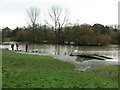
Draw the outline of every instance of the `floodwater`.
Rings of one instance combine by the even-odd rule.
[[[118,45],[114,45],[102,46],[80,46],[64,45],[56,45],[40,44],[29,44],[28,47],[28,51],[32,53],[33,53],[34,50],[37,55],[38,53],[47,55],[52,56],[55,58],[65,61],[72,63],[76,65],[76,70],[83,70],[91,68],[103,66],[110,65],[116,65],[120,64],[118,62],[118,56],[119,58],[118,52],[120,51]],[[113,58],[114,59],[99,60],[95,59],[87,60],[81,62],[79,61],[75,61],[80,57],[74,57],[68,56],[71,54],[69,53],[78,54],[96,54],[105,56]],[[25,50],[25,43],[18,43],[20,44],[19,49],[20,50],[24,52]],[[11,50],[11,45],[1,45],[0,48]],[[15,44],[17,42],[8,42],[11,44]],[[16,50],[16,46],[14,46],[14,50]]]

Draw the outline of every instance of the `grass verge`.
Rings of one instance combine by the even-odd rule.
[[[26,54],[22,54],[9,51],[5,50],[3,50],[3,55],[2,57],[3,69],[2,73],[3,77],[3,84],[2,82],[3,88],[118,88],[118,66],[109,66],[96,69],[86,72],[74,71],[75,66],[67,62],[61,61],[48,56],[30,55]]]

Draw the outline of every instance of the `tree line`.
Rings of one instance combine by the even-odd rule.
[[[57,44],[66,44],[83,45],[100,45],[115,44],[119,44],[120,38],[120,33],[118,29],[115,29],[111,27],[100,25],[102,24],[94,24],[93,26],[84,24],[83,25],[79,25],[69,26],[63,27],[61,31],[60,32],[56,31],[52,28],[47,26],[48,25],[37,26],[36,30],[32,30],[31,27],[27,27],[21,28],[17,27],[16,29],[12,30],[7,27],[2,29],[2,40],[5,41],[16,41],[23,42],[36,43],[40,43]]]
[[[38,24],[37,22],[39,18],[40,11],[38,8],[30,7],[30,8],[26,10],[28,18],[28,26],[23,28],[17,27],[16,29],[12,30],[8,27],[2,29],[2,40],[5,41],[17,41],[33,43],[39,43],[56,44],[62,44],[85,45],[101,45],[114,44],[118,44],[120,40],[120,34],[119,29],[115,27],[115,28],[109,26],[105,26],[101,24],[96,24],[92,25],[84,24],[81,25],[77,23],[78,24],[71,24],[73,25],[68,24],[68,17],[70,13],[68,9],[63,9],[62,7],[58,6],[54,6],[52,7],[51,7],[48,13],[48,14],[50,18],[51,22],[48,22],[46,19],[44,25]]]

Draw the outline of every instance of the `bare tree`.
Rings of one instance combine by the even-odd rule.
[[[54,27],[55,33],[56,43],[59,44],[61,43],[61,37],[60,39],[61,35],[62,27],[66,25],[68,21],[68,17],[70,13],[68,9],[66,9],[68,8],[64,9],[60,6],[56,5],[54,6],[52,6],[49,11],[49,16],[52,22],[51,23],[51,24],[46,21],[45,22],[49,25],[53,27]],[[58,47],[57,49],[59,49],[57,51],[59,56],[60,48]]]
[[[70,13],[68,9],[67,8],[63,10],[64,9],[60,6],[56,5],[57,6],[52,6],[49,11],[49,15],[51,20],[52,20],[53,24],[51,24],[46,21],[45,21],[48,25],[53,26],[55,31],[62,28],[65,24],[67,24],[69,13]]]
[[[26,9],[27,17],[28,15],[27,21],[28,19],[28,24],[30,27],[32,31],[33,29],[33,34],[34,44],[37,40],[36,31],[35,30],[37,29],[38,23],[37,22],[39,18],[40,12],[39,8],[35,7],[28,7],[30,8]],[[33,43],[33,45],[33,50],[35,47]]]
[[[66,25],[68,21],[68,17],[70,13],[68,9],[66,9],[68,8],[64,9],[60,6],[56,5],[57,6],[52,6],[49,11],[49,15],[52,22],[51,24],[46,21],[45,22],[49,25],[53,27],[54,27],[54,29],[56,33],[57,44],[58,43],[60,43],[60,33],[62,29],[62,27]]]
[[[29,22],[28,23],[34,30],[37,24],[37,22],[39,18],[40,12],[39,8],[35,7],[30,7],[27,9],[26,10]]]

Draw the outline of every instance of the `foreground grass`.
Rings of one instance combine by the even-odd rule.
[[[86,72],[74,71],[75,66],[69,63],[58,60],[51,57],[46,56],[30,55],[24,54],[20,54],[13,52],[3,50],[3,57],[2,55],[3,61],[3,70],[2,75],[3,73],[3,88],[117,88],[118,86],[118,66],[112,66],[104,67],[96,69]]]

